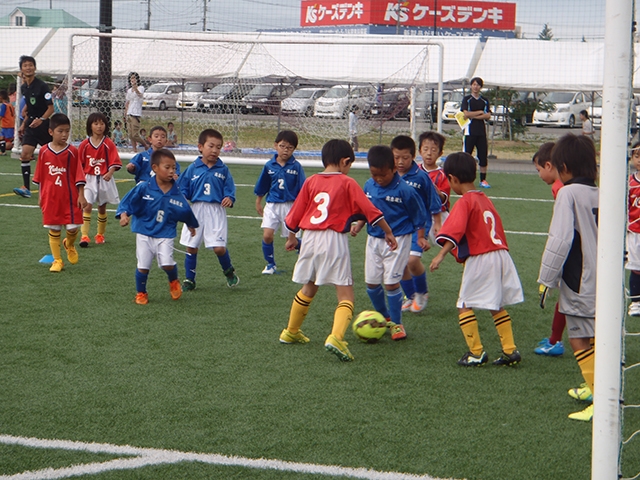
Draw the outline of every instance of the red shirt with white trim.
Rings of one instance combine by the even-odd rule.
[[[81,142],[78,148],[79,157],[82,163],[85,174],[90,174],[96,176],[102,176],[108,172],[109,168],[115,166],[118,170],[123,166],[116,146],[110,138],[105,136],[97,146],[93,145],[91,138],[87,138]]]
[[[442,203],[442,212],[448,212],[450,209],[450,185],[448,180],[443,170],[439,167],[433,170],[426,170],[423,164],[422,167],[428,174],[434,185],[438,190],[440,192],[444,194],[446,198]]]
[[[636,174],[632,174],[629,178],[628,210],[628,230],[636,233],[640,233],[640,180]]]

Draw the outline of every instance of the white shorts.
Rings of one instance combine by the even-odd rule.
[[[305,284],[311,281],[318,285],[331,284],[341,286],[348,286],[353,284],[348,239],[348,235],[329,230],[306,230],[303,235],[303,240],[298,259],[295,266],[292,279],[296,283]]]
[[[458,308],[472,308],[497,311],[504,306],[524,302],[523,292],[516,268],[507,250],[498,250],[475,256],[469,256],[466,260],[457,304]]]
[[[187,225],[183,225],[180,240],[180,244],[192,248],[199,248],[203,241],[205,248],[226,247],[227,239],[227,217],[225,208],[218,203],[196,202],[191,206],[195,216],[199,223],[195,236],[192,237]]]
[[[157,262],[159,267],[176,265],[176,263],[173,258],[173,238],[155,238],[140,234],[136,234],[136,246],[137,268],[143,270],[150,270],[154,258],[157,258]]]
[[[86,174],[86,183],[84,189],[84,195],[89,205],[96,203],[99,205],[103,205],[107,203],[114,204],[118,204],[120,201],[117,187],[113,176],[110,181],[105,181],[102,177],[89,174]]]
[[[65,227],[65,230],[73,230],[78,228],[82,226],[83,225],[70,224],[66,224],[68,225],[43,225],[43,227],[48,229],[57,231],[61,231],[63,226]]]
[[[435,240],[434,226],[433,222],[430,229],[428,233],[428,238],[431,244],[435,246],[437,244]],[[443,211],[440,213],[441,221],[442,226],[448,217],[449,216],[449,212]]]
[[[285,219],[293,204],[293,202],[278,203],[267,202],[264,208],[262,219],[261,228],[268,228],[277,231],[280,227],[281,233],[281,237],[288,237],[289,231],[285,225]],[[302,231],[300,229],[295,236],[300,238]]]
[[[626,242],[627,260],[625,264],[625,270],[633,270],[640,271],[640,234],[631,231],[627,231]]]
[[[365,283],[375,285],[392,285],[400,282],[402,278],[404,270],[407,264],[411,247],[412,234],[397,236],[396,239],[399,246],[394,250],[390,250],[384,238],[380,238],[368,236],[366,247],[365,266]]]

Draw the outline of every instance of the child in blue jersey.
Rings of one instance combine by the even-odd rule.
[[[380,145],[370,148],[367,157],[372,178],[365,183],[364,190],[367,197],[383,214],[397,241],[398,247],[394,250],[390,249],[385,240],[385,232],[377,225],[367,225],[368,236],[366,249],[365,270],[365,280],[367,284],[367,292],[375,309],[392,322],[391,335],[393,340],[401,340],[408,337],[402,321],[403,292],[399,284],[409,259],[413,236],[416,232],[418,245],[422,248],[428,247],[428,241],[425,237],[425,227],[427,220],[427,213],[422,200],[415,189],[411,188],[396,171],[392,149],[386,146]],[[351,233],[354,237],[366,223],[361,220],[352,226]],[[382,283],[386,291],[387,307]]]
[[[427,172],[420,168],[415,161],[416,153],[416,145],[411,137],[401,135],[394,138],[391,143],[396,168],[401,178],[417,191],[423,202],[428,214],[425,228],[428,233],[433,222],[435,232],[438,232],[441,226],[441,210],[442,204],[437,191]],[[409,260],[401,284],[406,298],[403,304],[402,310],[417,313],[422,311],[426,307],[428,299],[428,287],[425,267],[421,263],[422,252],[430,248],[429,244],[422,246],[418,243],[417,232],[413,237]]]
[[[142,305],[149,303],[146,286],[149,272],[153,259],[156,258],[159,266],[166,271],[169,279],[171,296],[175,300],[179,299],[182,292],[178,276],[178,269],[173,257],[173,240],[176,235],[177,221],[184,222],[191,235],[195,235],[195,230],[199,224],[188,203],[175,183],[176,161],[174,155],[166,149],[160,149],[153,152],[150,162],[154,175],[147,181],[142,181],[126,194],[118,206],[116,217],[120,219],[120,226],[127,226],[132,216],[131,229],[137,234],[136,242],[137,269],[135,274],[137,291],[135,302]]]
[[[167,143],[167,133],[165,128],[161,126],[156,126],[151,129],[150,137],[151,141],[151,147],[147,150],[136,154],[126,166],[127,171],[135,176],[135,182],[146,181],[153,175],[150,160],[152,153],[165,147]],[[180,174],[180,166],[176,161],[175,177],[176,181]]]
[[[256,198],[256,210],[263,218],[261,226],[263,232],[262,251],[267,264],[261,274],[270,275],[276,273],[276,267],[273,244],[275,231],[280,228],[282,237],[288,237],[288,231],[285,225],[285,219],[306,178],[301,165],[295,158],[293,154],[298,144],[298,138],[294,131],[282,130],[275,139],[275,148],[277,153],[265,165],[256,183],[254,191]],[[262,207],[262,199],[266,194],[266,206]],[[300,243],[297,248],[299,251]]]
[[[180,243],[188,248],[185,260],[186,278],[182,285],[184,290],[193,290],[196,286],[196,272],[198,248],[204,242],[205,248],[211,248],[217,256],[229,287],[235,287],[239,282],[226,247],[227,239],[227,221],[226,208],[232,208],[235,201],[235,185],[228,167],[218,158],[223,145],[223,134],[213,129],[206,129],[199,134],[198,147],[201,154],[185,171],[178,181],[180,190],[191,203],[194,213],[200,224],[194,236],[190,235],[187,228],[183,228]]]

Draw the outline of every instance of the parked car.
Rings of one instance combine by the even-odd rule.
[[[579,112],[583,110],[590,111],[591,107],[590,95],[583,92],[559,92],[555,91],[548,94],[545,98],[543,104],[547,106],[548,111],[540,108],[536,109],[533,115],[533,124],[538,127],[547,125],[563,126],[571,128],[581,124]]]
[[[314,112],[314,107],[316,100],[322,96],[327,92],[328,88],[322,88],[309,87],[299,89],[282,101],[282,113],[285,114],[312,116]]]
[[[435,89],[430,89],[428,90],[422,90],[418,92],[415,98],[415,117],[420,120],[427,121],[431,119],[435,124],[437,118],[438,110],[437,101],[438,103],[438,91]],[[443,104],[450,100],[452,91],[447,90],[443,92]]]
[[[197,109],[198,103],[201,97],[213,87],[213,83],[195,82],[188,82],[184,84],[184,89],[180,94],[178,99],[176,102],[176,108],[179,110],[193,110]]]
[[[275,114],[280,113],[281,102],[286,98],[293,93],[295,89],[293,85],[277,83],[267,83],[257,85],[242,99],[245,104],[241,109],[242,114],[254,113]]]
[[[462,90],[456,90],[451,92],[449,96],[449,100],[445,102],[443,106],[442,119],[443,123],[451,122],[455,122],[455,116],[460,110],[461,102],[464,96]]]
[[[243,83],[223,83],[216,86],[201,97],[198,103],[197,111],[202,112],[232,113],[241,111],[245,104],[242,100],[255,86],[255,84]]]
[[[368,106],[364,109],[363,116],[366,118],[374,118],[380,120],[386,120],[398,118],[402,118],[406,119],[410,116],[408,107],[410,102],[408,90],[404,88],[392,88],[377,94]]]
[[[95,79],[85,82],[78,90],[74,92],[74,105],[92,106],[99,109],[108,107],[117,109],[124,108],[127,85],[126,79],[122,78],[113,78],[111,84],[111,91],[98,88],[99,84],[99,80]]]
[[[148,87],[143,94],[143,109],[151,109],[166,110],[170,107],[174,107],[183,89],[182,85],[177,83],[163,82],[154,84]]]
[[[511,119],[523,127],[533,122],[533,114],[541,100],[545,97],[544,93],[532,91],[516,91],[512,97],[508,108],[508,112]],[[505,115],[506,111],[504,104],[498,104],[492,107],[492,115],[489,122],[501,121]]]
[[[603,101],[602,96],[598,95],[593,102],[591,110],[589,111],[592,123],[595,128],[601,128],[602,118],[602,107]]]
[[[375,96],[376,92],[374,88],[370,86],[359,86],[337,85],[332,87],[321,97],[316,101],[314,109],[314,116],[321,117],[346,118],[349,113],[356,105],[360,111],[364,111]]]

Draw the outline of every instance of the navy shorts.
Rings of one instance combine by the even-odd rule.
[[[25,128],[23,137],[22,142],[23,145],[29,145],[35,147],[39,145],[43,146],[52,141],[52,138],[49,133],[49,119],[45,120],[41,125],[35,128],[29,127],[29,124],[35,119],[30,118],[26,120],[28,122]]]

